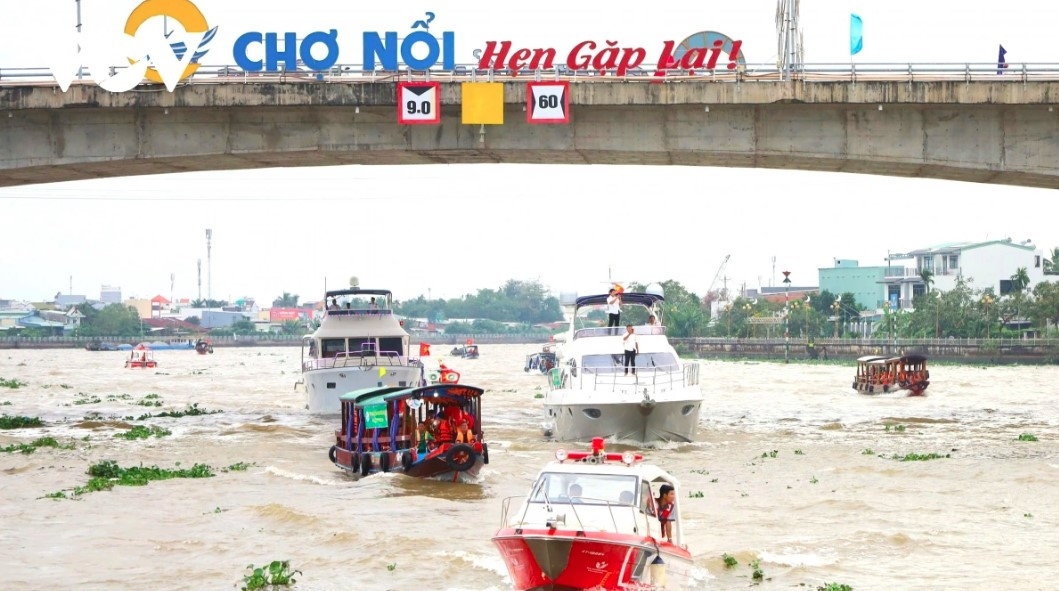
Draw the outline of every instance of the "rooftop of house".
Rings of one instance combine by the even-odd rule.
[[[993,245],[1004,245],[1029,251],[1033,251],[1036,249],[1031,240],[1026,240],[1016,243],[1010,237],[1004,239],[974,242],[949,242],[918,249],[905,253],[891,253],[889,256],[890,260],[906,259],[924,255],[943,254],[954,254],[963,251]]]

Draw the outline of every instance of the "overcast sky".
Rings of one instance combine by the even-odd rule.
[[[730,287],[768,285],[788,269],[796,285],[816,285],[818,269],[838,258],[858,258],[862,265],[882,264],[888,250],[904,251],[942,242],[999,238],[1030,239],[1046,250],[1059,245],[1059,232],[1054,223],[1054,191],[950,182],[827,173],[720,168],[477,165],[303,168],[138,177],[0,189],[0,298],[46,299],[73,286],[74,293],[98,297],[101,284],[122,286],[124,296],[170,295],[170,274],[175,275],[175,297],[198,297],[196,261],[202,259],[202,294],[230,300],[249,295],[268,302],[285,290],[312,299],[358,275],[363,286],[391,288],[399,300],[423,295],[454,297],[511,279],[538,279],[554,290],[592,291],[608,279],[645,282],[676,279],[699,293],[706,291],[725,255],[733,255],[724,274]],[[218,31],[205,64],[233,63],[231,45],[242,32],[339,30],[340,63],[361,63],[361,31],[406,31],[427,9],[437,14],[430,31],[455,31],[458,62],[471,62],[471,52],[489,40],[510,40],[532,47],[554,45],[562,54],[579,41],[613,39],[653,50],[700,30],[715,30],[744,41],[743,52],[750,64],[776,61],[774,1],[711,3],[677,2],[652,12],[645,3],[541,0],[530,3],[404,1],[398,11],[346,0],[306,0],[296,3],[261,0],[197,0],[199,7]],[[849,63],[849,15],[852,9],[864,19],[864,47],[856,62],[995,62],[998,44],[1004,43],[1010,62],[1059,62],[1054,42],[1059,2],[1010,2],[894,0],[888,2],[805,0],[801,11],[807,63]],[[50,42],[75,24],[75,0],[34,0],[0,19],[0,68],[44,66]],[[82,0],[83,30],[120,28],[139,0]],[[206,254],[205,228],[213,229],[211,273]],[[885,225],[878,222],[880,213],[910,222]]]

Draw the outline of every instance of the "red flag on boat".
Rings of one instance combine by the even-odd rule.
[[[426,343],[421,342],[419,345],[419,356],[421,357],[430,356],[430,345]]]

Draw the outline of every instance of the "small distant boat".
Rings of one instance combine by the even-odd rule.
[[[214,353],[214,349],[211,341],[203,339],[199,339],[195,344],[195,349],[198,354],[203,355],[210,354]]]
[[[156,368],[158,365],[153,355],[153,351],[149,348],[141,344],[132,349],[130,356],[125,363],[125,368]]]
[[[682,542],[682,522],[679,515],[682,493],[677,479],[660,467],[642,463],[643,455],[633,452],[605,453],[603,438],[593,438],[590,451],[555,451],[555,460],[544,467],[521,504],[513,506],[512,501],[522,497],[507,498],[503,501],[501,527],[492,538],[502,557],[516,591],[596,590],[601,591],[699,589],[694,585],[692,556]],[[655,499],[664,490],[674,492],[677,501],[663,510]],[[660,510],[670,517],[671,539],[663,535],[659,515]]]
[[[458,384],[434,384],[415,388],[388,387],[363,389],[340,396],[342,419],[340,428],[335,431],[335,443],[328,452],[329,459],[338,467],[353,475],[362,477],[382,472],[400,472],[413,477],[458,481],[475,480],[483,465],[489,461],[487,444],[482,441],[481,418],[481,397],[485,390],[473,386]]]
[[[927,358],[922,355],[908,355],[900,357],[864,356],[857,359],[857,372],[851,388],[863,394],[874,394],[907,391],[909,396],[923,395],[929,384],[930,373],[927,367]]]
[[[453,348],[451,351],[451,355],[467,359],[477,359],[479,356],[478,346],[470,339],[468,339],[467,343],[463,346]]]
[[[554,344],[548,344],[543,347],[542,351],[527,355],[524,367],[524,372],[537,371],[543,374],[547,374],[552,369],[556,367],[558,363]]]

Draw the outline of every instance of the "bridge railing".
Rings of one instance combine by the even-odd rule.
[[[400,80],[456,82],[465,81],[500,81],[521,82],[563,80],[574,82],[672,82],[695,81],[738,82],[820,82],[921,81],[1006,82],[1059,81],[1059,63],[1014,63],[1002,68],[995,63],[894,63],[837,63],[797,64],[784,71],[770,63],[741,65],[734,70],[721,69],[709,70],[662,69],[662,76],[657,76],[654,68],[635,67],[618,76],[616,70],[597,71],[573,70],[563,66],[545,70],[480,69],[477,64],[458,64],[452,70],[366,69],[360,64],[340,64],[324,71],[293,69],[276,72],[247,72],[234,65],[204,65],[182,84],[255,83],[387,83]],[[0,86],[57,86],[47,67],[0,67]],[[90,70],[85,66],[75,84],[95,84]],[[128,66],[113,66],[105,75],[112,75]]]

